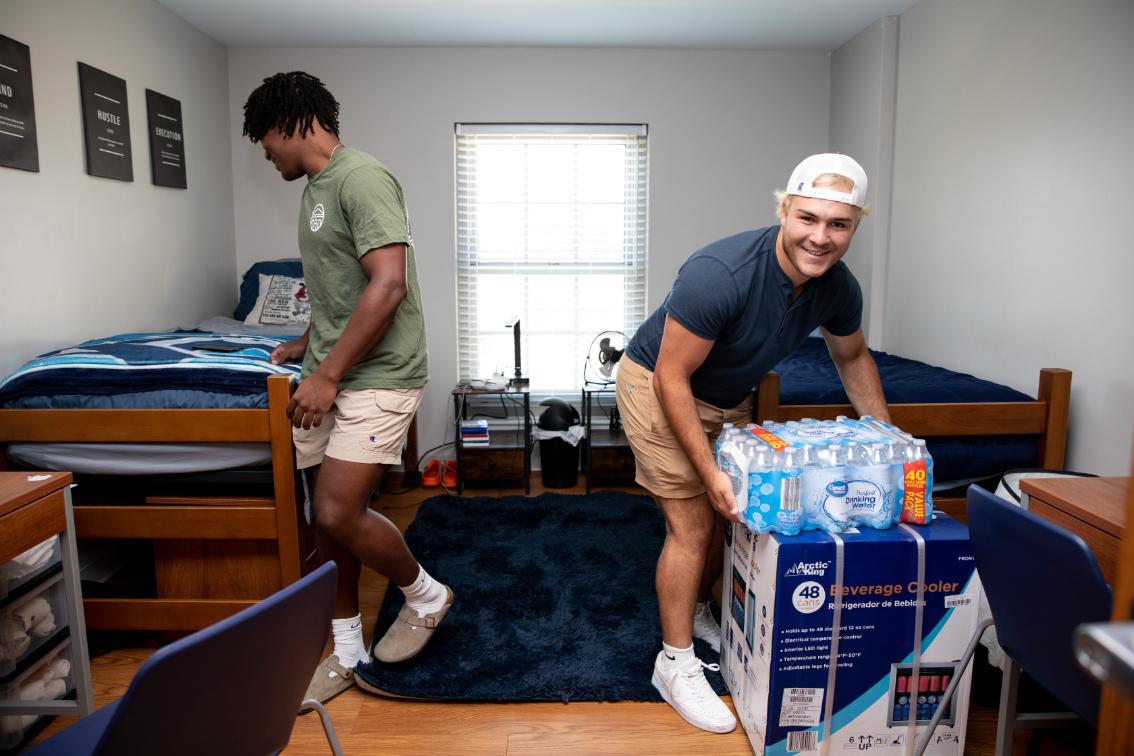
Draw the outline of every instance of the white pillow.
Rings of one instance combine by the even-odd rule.
[[[286,324],[307,324],[310,320],[310,306],[305,285],[303,279],[278,275],[268,275],[260,274],[258,295],[255,305],[244,320],[246,324],[285,325]]]

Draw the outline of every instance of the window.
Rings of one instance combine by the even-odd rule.
[[[487,378],[497,373],[513,376],[513,339],[508,324],[519,316],[521,325],[523,373],[530,378],[533,394],[564,392],[581,387],[584,361],[594,336],[611,329],[631,335],[645,318],[647,225],[647,139],[645,126],[456,125],[456,172],[459,378],[463,381]]]

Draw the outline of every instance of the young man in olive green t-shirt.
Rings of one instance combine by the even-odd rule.
[[[244,107],[244,134],[262,147],[286,182],[306,177],[298,224],[300,250],[311,309],[311,324],[302,338],[281,345],[271,355],[273,363],[303,359],[302,378],[288,405],[299,467],[316,469],[313,506],[317,543],[321,555],[337,562],[338,591],[333,622],[334,652],[318,668],[305,697],[325,701],[353,685],[355,664],[370,660],[363,641],[358,602],[360,562],[382,574],[405,593],[406,606],[372,652],[379,661],[401,662],[419,653],[453,602],[453,591],[428,574],[410,553],[397,527],[368,507],[370,496],[388,468],[399,461],[410,423],[428,380],[428,356],[412,238],[401,187],[392,174],[373,157],[344,146],[338,136],[338,104],[318,79],[300,71],[271,76],[250,95]]]

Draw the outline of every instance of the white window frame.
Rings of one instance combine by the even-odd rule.
[[[480,323],[480,276],[519,274],[526,283],[533,276],[555,275],[565,277],[562,296],[574,297],[575,321],[568,330],[574,334],[574,377],[567,385],[531,370],[540,361],[536,352],[549,329],[539,327],[538,318],[525,317],[531,304],[527,285],[516,291],[514,313],[521,321],[521,349],[524,375],[530,377],[533,396],[577,392],[582,383],[583,364],[592,338],[601,330],[622,330],[629,338],[646,316],[648,240],[648,128],[638,124],[456,124],[455,128],[455,181],[457,284],[458,375],[463,384],[492,378],[492,368],[503,369],[505,379],[512,377],[511,346],[506,360],[495,349],[492,366],[481,360],[482,340],[491,337],[498,345],[503,337],[511,345],[511,335],[504,322]],[[552,260],[546,253],[531,250],[527,218],[534,203],[524,185],[521,200],[501,203],[525,207],[522,249],[500,254],[481,249],[480,218],[489,202],[478,200],[478,148],[484,145],[522,144],[524,176],[528,176],[528,153],[545,145],[573,145],[580,149],[593,142],[624,146],[621,251],[614,248],[590,256],[577,247]],[[622,276],[621,321],[584,331],[579,324],[580,289],[591,274],[600,276],[613,274]],[[574,204],[569,202],[577,219],[580,209],[594,204],[579,196],[579,181],[574,181]],[[556,331],[561,345],[564,331]],[[577,240],[580,229],[572,227]]]

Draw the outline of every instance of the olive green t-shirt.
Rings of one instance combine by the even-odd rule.
[[[341,336],[368,281],[360,260],[370,250],[392,244],[406,244],[406,293],[384,338],[341,377],[339,389],[404,388],[423,386],[428,382],[428,360],[424,322],[411,231],[400,183],[379,161],[364,153],[344,146],[336,150],[326,168],[308,181],[302,197],[298,226],[299,246],[311,311],[310,335],[301,377],[305,378],[315,371]]]

